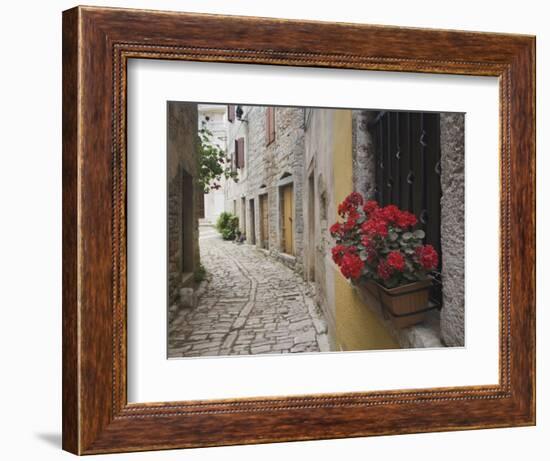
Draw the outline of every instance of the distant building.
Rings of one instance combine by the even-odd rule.
[[[198,121],[199,129],[203,127],[207,128],[212,134],[212,144],[216,145],[227,152],[227,129],[226,131],[227,115],[226,106],[215,104],[198,104]],[[200,223],[215,223],[219,216],[224,210],[224,194],[225,178],[222,177],[218,183],[222,186],[218,189],[213,189],[204,195],[203,208],[199,211],[201,219]]]

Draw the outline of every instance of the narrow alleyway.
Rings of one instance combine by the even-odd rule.
[[[224,241],[212,227],[201,226],[200,243],[201,261],[208,273],[196,308],[181,309],[169,325],[168,357],[186,357],[329,351],[325,320],[309,294],[309,288],[302,278],[289,268],[271,258],[253,246]]]

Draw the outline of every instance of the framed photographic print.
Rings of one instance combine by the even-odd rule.
[[[535,424],[535,38],[526,36],[88,7],[79,7],[63,12],[63,448],[85,454],[528,425]]]

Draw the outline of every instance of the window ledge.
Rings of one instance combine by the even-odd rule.
[[[440,315],[439,310],[435,310],[428,313],[425,321],[416,325],[407,328],[401,329],[396,328],[387,316],[384,311],[378,300],[365,290],[361,290],[354,286],[354,290],[365,306],[373,311],[376,315],[378,319],[386,328],[402,348],[432,348],[445,347],[441,340],[440,327]]]

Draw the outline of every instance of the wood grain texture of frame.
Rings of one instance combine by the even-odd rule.
[[[86,7],[78,7],[63,13],[63,448],[74,453],[83,454],[190,447],[529,425],[535,422],[535,38],[526,36],[329,23]],[[500,310],[499,385],[285,397],[128,404],[126,395],[126,71],[129,58],[160,59],[493,76],[500,78]]]

